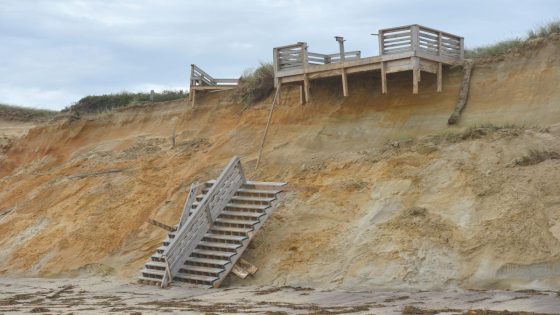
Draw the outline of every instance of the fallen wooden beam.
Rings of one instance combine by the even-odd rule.
[[[472,70],[474,66],[474,60],[465,60],[464,67],[464,75],[460,91],[458,103],[457,103],[453,113],[451,115],[448,120],[448,124],[451,125],[457,123],[463,110],[466,105],[468,98],[468,94],[470,85],[470,81]]]
[[[175,228],[163,223],[158,221],[154,219],[148,219],[148,222],[153,225],[161,228],[170,232],[176,231],[175,230]]]
[[[244,259],[240,258],[237,262],[232,269],[232,272],[237,276],[242,279],[246,278],[250,275],[254,275],[258,270],[258,268]]]

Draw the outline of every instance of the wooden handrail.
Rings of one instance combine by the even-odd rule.
[[[230,161],[215,183],[185,222],[178,230],[175,236],[163,253],[162,257],[166,265],[166,272],[162,280],[161,286],[166,287],[199,243],[227,203],[240,187],[246,182],[241,165],[239,157],[234,157]]]

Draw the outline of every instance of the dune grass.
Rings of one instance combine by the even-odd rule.
[[[255,69],[249,69],[244,72],[239,81],[239,84],[234,93],[234,97],[238,101],[242,102],[248,105],[253,105],[269,96],[274,88],[274,71],[272,63],[261,63],[259,67]]]
[[[528,31],[526,37],[519,37],[502,41],[492,44],[465,50],[465,57],[470,58],[483,58],[497,56],[508,52],[514,49],[520,48],[530,40],[541,38],[546,38],[560,33],[560,21],[552,21],[543,25]]]
[[[69,108],[66,108],[62,111],[67,111],[72,108],[81,113],[97,113],[111,110],[113,108],[123,107],[128,105],[150,101],[150,93],[136,93],[122,92],[122,93],[99,95],[93,95],[87,96],[81,99]],[[163,91],[158,93],[154,93],[154,102],[170,101],[184,98],[188,96],[188,94],[181,90],[177,91]]]
[[[19,121],[23,122],[32,121],[42,121],[47,120],[53,117],[57,114],[57,111],[27,107],[17,106],[4,104],[0,104],[0,120],[9,121]]]

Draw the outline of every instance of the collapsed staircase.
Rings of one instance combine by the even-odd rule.
[[[243,253],[254,236],[277,206],[281,189],[286,183],[245,181],[239,158],[234,157],[217,180],[212,180],[197,186],[193,184],[183,210],[183,214],[175,230],[171,232],[163,243],[150,258],[141,273],[139,281],[166,287],[172,280],[207,287],[219,287]]]

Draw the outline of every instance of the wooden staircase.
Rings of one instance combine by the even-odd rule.
[[[139,281],[159,285],[165,288],[172,280],[208,287],[219,287],[241,256],[256,233],[275,209],[279,201],[278,197],[286,183],[245,181],[239,158],[235,157],[217,180],[212,180],[197,186],[193,185],[186,201],[182,218],[175,231],[171,232],[163,243],[149,259],[139,277]],[[224,180],[227,176],[241,179],[236,182]],[[233,168],[237,168],[238,176],[231,176]]]

